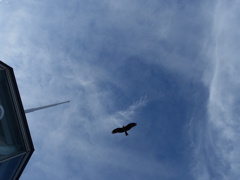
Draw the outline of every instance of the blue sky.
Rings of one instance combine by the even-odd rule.
[[[140,0],[87,0],[44,0],[40,1],[24,0],[0,0],[0,59],[14,68],[15,74],[25,109],[63,101],[70,100],[71,103],[45,110],[27,114],[27,118],[35,147],[35,151],[20,179],[25,180],[63,180],[67,179],[76,180],[82,179],[87,180],[97,179],[102,180],[119,179],[132,180],[177,180],[236,180],[239,176],[240,163],[239,122],[240,99],[239,92],[240,85],[239,76],[240,58],[239,29],[240,3],[236,0],[192,1],[174,0],[170,2],[159,0],[144,1]],[[123,134],[111,134],[112,129],[129,123],[135,121],[138,125],[130,131],[128,138]]]

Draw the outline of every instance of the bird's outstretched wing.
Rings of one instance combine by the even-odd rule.
[[[121,133],[125,131],[124,130],[123,128],[117,128],[113,130],[112,133],[113,134],[117,133]]]
[[[125,127],[125,128],[127,131],[131,129],[133,127],[137,125],[136,123],[131,123],[126,126]]]

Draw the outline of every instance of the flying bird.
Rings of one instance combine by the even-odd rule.
[[[118,133],[122,133],[125,132],[126,137],[128,135],[127,131],[128,131],[133,127],[137,125],[136,123],[131,123],[126,126],[121,127],[123,128],[117,128],[112,131],[112,134]]]

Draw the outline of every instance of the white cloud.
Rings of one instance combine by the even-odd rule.
[[[140,57],[145,62],[163,66],[169,71],[189,77],[200,77],[205,62],[200,58],[196,60],[191,59],[198,53],[198,41],[204,36],[196,37],[194,32],[200,29],[197,23],[203,25],[207,17],[201,12],[195,11],[196,4],[188,5],[186,9],[179,9],[175,4],[156,1],[147,2],[143,1],[99,1],[57,1],[42,1],[34,2],[29,0],[13,1],[1,9],[6,8],[0,16],[0,23],[4,25],[0,32],[0,49],[1,59],[14,68],[24,106],[29,108],[57,102],[64,100],[71,100],[71,104],[66,104],[55,108],[27,115],[36,150],[25,174],[24,179],[31,178],[34,170],[35,179],[79,179],[79,177],[88,177],[94,179],[110,166],[117,172],[123,170],[136,172],[139,176],[133,175],[132,179],[140,176],[161,177],[168,179],[174,179],[177,166],[156,160],[150,155],[139,150],[131,151],[131,139],[124,141],[121,137],[114,139],[110,136],[112,127],[133,121],[135,117],[147,103],[147,97],[142,97],[131,105],[127,104],[124,109],[108,108],[118,103],[113,100],[114,92],[107,88],[101,88],[99,84],[106,81],[111,83],[121,89],[124,85],[116,77],[114,73],[130,56]],[[215,80],[212,84],[211,95],[213,102],[224,106],[223,101],[218,102],[218,98],[223,95],[213,96],[220,84]],[[214,104],[210,104],[212,112],[220,110]],[[206,136],[199,146],[205,146],[208,136]],[[226,134],[231,138],[235,135],[226,129]],[[204,177],[208,177],[207,171],[203,164]],[[119,143],[126,143],[125,148],[120,146]],[[238,74],[230,64],[231,71]],[[218,73],[213,77],[217,80]],[[132,157],[133,161],[126,163]],[[200,161],[201,166],[204,161]],[[226,101],[232,105],[230,101]]]
[[[240,65],[239,56],[239,41],[240,35],[238,31],[240,25],[238,21],[240,15],[238,10],[240,5],[239,1],[232,1],[218,0],[215,5],[213,21],[211,42],[209,44],[210,53],[208,54],[208,58],[212,67],[212,74],[206,83],[209,84],[209,100],[207,108],[208,110],[208,122],[202,124],[201,130],[202,128],[201,135],[204,130],[205,136],[201,137],[198,137],[198,144],[196,156],[197,165],[196,166],[199,171],[196,175],[196,179],[224,179],[233,180],[238,178],[240,174],[238,170],[240,167],[239,138],[239,128],[240,124],[239,117],[240,100],[239,91],[240,87],[239,82],[239,69]],[[210,75],[209,70],[206,74]]]
[[[121,110],[117,112],[112,116],[110,118],[111,121],[114,121],[115,125],[121,126],[131,122],[134,121],[134,117],[139,109],[146,105],[147,101],[147,97],[145,96],[146,97],[142,97],[137,101],[135,102],[126,109],[125,110]],[[125,124],[122,124],[123,123]]]

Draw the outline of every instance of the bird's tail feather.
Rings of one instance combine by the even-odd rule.
[[[125,130],[125,135],[128,136],[127,130],[126,132]]]

